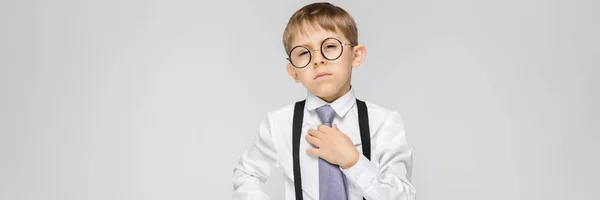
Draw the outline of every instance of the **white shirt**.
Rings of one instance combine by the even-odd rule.
[[[387,110],[367,101],[371,139],[371,161],[362,154],[362,150],[355,96],[352,86],[350,91],[330,104],[336,114],[333,121],[340,131],[348,135],[361,155],[357,163],[346,170],[342,169],[347,181],[349,200],[361,200],[363,196],[370,200],[411,200],[415,199],[415,190],[410,181],[412,166],[412,148],[408,145],[404,126],[400,115],[394,111]],[[292,122],[294,107],[293,103],[268,113],[266,117],[262,122],[256,139],[251,147],[243,153],[234,169],[233,176],[233,199],[267,200],[271,198],[262,190],[262,185],[270,175],[273,167],[278,166],[282,167],[284,175],[285,199],[290,200],[295,199],[292,145]],[[318,97],[308,92],[304,112],[304,116],[301,135],[300,151],[301,177],[304,200],[319,200],[319,188],[318,157],[310,156],[306,153],[306,148],[314,148],[304,139],[309,128],[316,129],[321,123],[316,113],[316,108],[329,104]]]

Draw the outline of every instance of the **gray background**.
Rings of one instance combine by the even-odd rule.
[[[61,200],[94,199],[231,199],[233,167],[244,150],[249,147],[266,112],[303,98],[306,90],[287,76],[281,36],[288,18],[295,10],[311,1],[115,1],[49,1],[3,0],[0,6],[0,200],[36,199]],[[353,81],[358,97],[400,112],[405,121],[409,142],[415,149],[413,179],[420,200],[537,199],[600,199],[598,147],[599,119],[598,57],[600,53],[598,1],[470,0],[432,1],[334,1],[352,14],[359,25],[359,41],[367,46],[368,54],[364,64],[354,71]],[[282,176],[279,168],[264,186],[274,199],[283,199]]]

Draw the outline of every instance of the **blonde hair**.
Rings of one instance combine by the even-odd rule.
[[[309,4],[296,11],[290,18],[283,34],[283,44],[287,55],[292,48],[290,45],[294,38],[298,34],[308,34],[307,28],[314,28],[319,26],[325,30],[343,34],[348,39],[350,43],[355,45],[358,44],[358,32],[356,24],[354,20],[350,14],[341,8],[330,3],[322,2],[316,3]]]

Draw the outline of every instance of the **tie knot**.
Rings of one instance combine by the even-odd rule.
[[[319,107],[316,109],[318,116],[323,124],[327,126],[332,126],[332,123],[335,112],[331,106],[329,105],[325,105],[320,107]]]

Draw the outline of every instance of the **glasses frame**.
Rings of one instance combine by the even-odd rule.
[[[304,68],[310,64],[313,58],[313,56],[312,52],[316,51],[320,51],[321,54],[323,58],[329,61],[333,61],[338,59],[343,54],[345,45],[349,45],[353,47],[357,45],[356,44],[346,43],[341,42],[340,40],[334,37],[328,37],[321,42],[319,49],[316,49],[312,50],[309,48],[305,46],[300,45],[293,47],[288,53],[288,57],[285,59],[288,60],[290,64],[296,68],[300,69]],[[339,55],[335,58],[331,59],[324,55],[322,48],[324,43],[330,39],[333,39],[337,41],[341,46],[341,51]],[[294,64],[291,60],[291,53],[297,48],[303,48],[307,49],[310,57],[309,60],[306,65],[299,67],[295,65]]]

